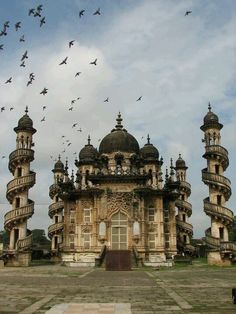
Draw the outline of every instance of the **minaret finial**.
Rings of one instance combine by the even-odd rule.
[[[27,115],[28,111],[28,106],[26,106],[25,112]]]
[[[88,137],[88,145],[90,145],[90,140],[91,142],[90,136],[89,134]]]
[[[148,133],[147,138],[147,144],[150,144],[150,138]]]
[[[61,155],[59,153],[58,160],[61,160]]]
[[[208,106],[209,113],[211,110],[211,103],[209,101]]]
[[[179,154],[179,158],[182,158],[180,152]]]
[[[116,129],[118,130],[122,130],[123,126],[121,123],[122,121],[121,114],[119,111],[118,116],[116,120],[117,122]]]

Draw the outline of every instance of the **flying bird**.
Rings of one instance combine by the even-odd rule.
[[[75,77],[79,76],[82,72],[77,72],[75,75]]]
[[[22,35],[19,40],[21,42],[25,42],[24,35]]]
[[[36,16],[41,17],[41,15],[39,11],[35,11],[34,16],[34,17],[38,17]]]
[[[82,129],[81,128],[76,131],[82,132]]]
[[[11,27],[9,25],[9,23],[11,22],[7,21],[4,23],[4,29]]]
[[[5,107],[1,107],[1,111],[2,113],[5,109]]]
[[[45,21],[45,17],[43,17],[40,21],[40,27],[42,27],[42,25],[46,23]]]
[[[41,122],[44,122],[45,120],[45,115],[41,120]]]
[[[20,21],[16,23],[15,25],[15,29],[17,32],[20,27],[21,29],[21,22]]]
[[[34,73],[30,73],[29,76],[30,79],[34,80],[35,78],[35,77]]]
[[[0,32],[0,36],[4,36],[2,35],[6,36],[7,34],[6,30],[4,28],[4,30]]]
[[[142,98],[142,96],[141,96],[135,101],[140,101]]]
[[[185,16],[186,16],[192,13],[192,11],[186,11]]]
[[[41,12],[42,10],[43,5],[41,4],[39,5],[38,5],[36,9],[37,9],[38,12]]]
[[[76,100],[71,100],[71,104],[74,104]]]
[[[32,85],[32,80],[29,80],[27,83],[27,88],[31,83]]]
[[[1,44],[0,46],[0,50],[3,50],[3,46],[5,45]]]
[[[65,138],[65,135],[60,136],[63,138]]]
[[[72,111],[73,109],[73,107],[71,107],[70,106],[69,111]]]
[[[2,159],[6,158],[6,156],[2,156]]]
[[[28,16],[33,15],[34,15],[35,10],[36,9],[33,8],[29,9],[28,14]]]
[[[23,61],[20,65],[21,67],[25,67],[25,61]]]
[[[10,83],[12,83],[12,77],[10,77],[5,83],[5,84]]]
[[[109,101],[109,97],[107,97],[104,101],[104,102],[108,102]]]
[[[15,107],[10,107],[10,111],[12,111],[14,108]]]
[[[67,146],[69,146],[73,143],[68,143]]]
[[[97,58],[92,62],[89,63],[96,66],[97,64]]]
[[[27,58],[28,58],[28,57],[27,53],[28,55],[27,49],[24,54],[22,56],[21,61],[22,61]]]
[[[76,40],[73,40],[69,42],[69,48],[70,48],[74,45],[74,41]]]
[[[76,127],[78,123],[74,123],[72,126],[72,128]]]
[[[66,57],[59,65],[67,64],[67,61],[68,57]]]
[[[84,14],[85,10],[81,10],[79,13],[79,17],[81,18]]]
[[[81,97],[77,97],[77,100],[81,99]]]
[[[100,10],[100,8],[99,8],[92,14],[95,15],[101,15]]]
[[[46,88],[45,88],[39,93],[44,95],[47,94],[48,89]]]
[[[42,110],[43,108],[43,112],[46,108],[46,106],[43,106]]]

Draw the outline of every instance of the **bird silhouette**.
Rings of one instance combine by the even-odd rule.
[[[2,43],[0,46],[0,50],[3,50],[4,45]]]
[[[84,14],[85,10],[81,10],[79,13],[79,17],[81,18]]]
[[[91,65],[95,65],[96,67],[97,63],[97,58],[92,62],[90,62]]]
[[[81,99],[81,97],[77,97],[77,100]]]
[[[1,111],[2,113],[5,109],[5,107],[1,107]]]
[[[74,123],[72,126],[72,128],[76,127],[78,124],[79,123]]]
[[[79,76],[82,72],[77,72],[75,75],[75,77]]]
[[[20,21],[16,23],[15,25],[15,29],[17,32],[19,28],[20,30],[21,26],[21,22]]]
[[[24,54],[22,56],[21,61],[22,61],[27,58],[28,58],[28,54],[27,49]]]
[[[71,104],[74,104],[76,100],[71,100]]]
[[[142,96],[141,96],[135,101],[140,101],[142,98]]]
[[[192,11],[186,11],[185,13],[185,17],[186,16],[192,13]]]
[[[6,158],[6,156],[2,156],[2,159]]]
[[[5,84],[10,83],[12,83],[12,77],[10,77],[5,83]]]
[[[25,67],[25,61],[23,61],[20,65],[21,67]]]
[[[4,28],[4,30],[0,32],[0,36],[4,36],[2,35],[6,36],[7,34],[6,30]]]
[[[82,132],[82,129],[81,128],[76,131],[81,132]]]
[[[45,88],[39,93],[45,95],[46,95],[48,91],[48,90],[49,89]]]
[[[99,8],[92,14],[95,15],[101,15],[100,10],[100,8]]]
[[[41,15],[39,11],[35,11],[34,16],[34,17],[38,17],[36,16],[41,17]]]
[[[44,122],[45,120],[45,115],[41,120],[41,122]]]
[[[66,57],[59,65],[67,64],[67,61],[68,57]]]
[[[73,40],[69,42],[69,48],[70,48],[74,45],[74,41],[76,40]]]
[[[32,8],[28,10],[28,16],[33,15],[34,15],[35,10],[36,9]]]
[[[73,109],[73,107],[71,107],[70,106],[69,111],[72,111]]]
[[[42,27],[42,25],[46,23],[45,21],[45,17],[43,17],[40,21],[40,27]]]
[[[30,79],[34,80],[35,78],[35,77],[34,73],[30,73],[29,76]]]
[[[12,111],[14,108],[15,107],[10,107],[10,111]]]
[[[65,135],[60,136],[63,138],[65,138]]]
[[[46,108],[46,106],[43,106],[42,110],[43,108],[43,112]]]
[[[22,35],[19,40],[21,42],[25,42],[24,35]]]
[[[43,5],[41,4],[37,6],[36,10],[39,12],[43,11],[42,10]]]
[[[109,101],[109,97],[107,97],[104,101],[104,102],[108,102]]]
[[[27,83],[27,88],[31,83],[32,85],[32,80],[29,80]]]
[[[4,29],[11,27],[9,25],[9,23],[11,22],[7,21],[4,23]]]
[[[69,146],[73,143],[68,143],[67,146]]]

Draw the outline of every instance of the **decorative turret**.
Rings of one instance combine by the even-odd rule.
[[[49,226],[48,231],[48,235],[52,242],[51,243],[51,249],[53,256],[58,255],[59,251],[59,245],[62,241],[63,219],[64,219],[63,212],[64,206],[64,202],[60,199],[58,195],[60,191],[60,188],[58,184],[59,182],[63,182],[64,174],[65,172],[64,165],[60,159],[60,155],[56,164],[55,162],[54,168],[52,171],[54,174],[54,184],[50,186],[49,194],[53,202],[49,207],[49,211],[48,214],[52,220],[52,224]]]
[[[219,121],[218,116],[211,111],[211,106],[209,102],[208,110],[210,110],[204,118],[204,123],[201,127],[201,129],[204,133],[204,139],[202,140],[205,144],[205,152],[203,156],[207,161],[207,168],[202,170],[202,180],[209,188],[209,197],[204,199],[204,211],[211,219],[211,227],[206,230],[206,242],[208,249],[208,264],[230,264],[233,255],[236,255],[236,248],[234,244],[229,242],[229,231],[233,223],[234,214],[229,208],[225,207],[226,201],[230,198],[231,194],[230,180],[223,175],[229,163],[228,154],[227,150],[221,146],[221,138],[220,131],[223,126]]]
[[[191,186],[186,180],[186,171],[188,168],[184,160],[182,158],[180,153],[179,157],[176,161],[175,169],[176,173],[176,177],[180,184],[179,188],[180,192],[179,198],[177,199],[175,204],[178,209],[178,213],[176,217],[177,238],[178,248],[179,253],[193,253],[194,247],[190,243],[193,233],[193,229],[192,225],[188,223],[188,219],[192,213],[192,205],[188,202],[188,198],[191,193]]]
[[[31,260],[31,256],[32,236],[31,231],[27,229],[27,220],[34,214],[34,202],[28,198],[28,191],[35,183],[35,172],[30,170],[30,164],[34,159],[34,151],[31,149],[34,145],[32,137],[36,131],[33,127],[33,123],[28,114],[28,109],[26,106],[25,115],[18,121],[18,126],[13,129],[17,133],[16,144],[16,150],[11,153],[9,157],[9,169],[14,177],[15,178],[8,183],[6,197],[12,206],[12,210],[7,213],[4,218],[5,220],[4,227],[10,234],[10,240],[8,252],[9,257],[10,257],[8,261],[9,265],[22,266],[28,266]]]

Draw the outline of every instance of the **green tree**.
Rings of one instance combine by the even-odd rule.
[[[36,244],[42,245],[49,244],[50,244],[50,240],[48,240],[45,234],[45,230],[43,229],[34,229],[33,231],[32,229],[33,243]]]
[[[230,231],[229,236],[229,240],[235,242],[236,242],[236,216],[234,216],[234,220],[232,229]]]

